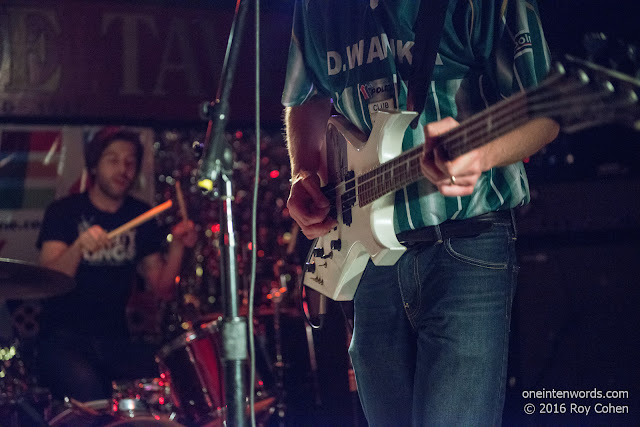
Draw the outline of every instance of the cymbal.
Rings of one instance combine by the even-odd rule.
[[[4,258],[0,258],[0,299],[32,299],[45,298],[65,293],[71,290],[75,287],[75,280],[71,277],[63,273],[40,266],[32,263]]]

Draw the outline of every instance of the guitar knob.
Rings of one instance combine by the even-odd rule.
[[[332,250],[335,250],[340,251],[341,249],[341,240],[339,239],[335,240],[333,240],[330,242],[330,246]]]
[[[315,247],[313,251],[313,256],[316,257],[321,258],[323,255],[324,257],[324,251],[322,247]]]
[[[306,268],[306,271],[310,273],[315,273],[316,267],[315,263],[307,263],[305,264]]]

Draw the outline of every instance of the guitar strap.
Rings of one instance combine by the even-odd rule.
[[[420,113],[423,109],[426,101],[429,84],[435,63],[437,51],[442,34],[446,12],[449,0],[421,0],[414,28],[415,37],[413,49],[413,55],[412,71],[408,82],[407,109]],[[417,128],[419,116],[411,124],[412,128]]]

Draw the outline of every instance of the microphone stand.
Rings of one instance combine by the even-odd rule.
[[[245,318],[239,317],[238,302],[238,289],[236,259],[237,248],[233,222],[232,204],[233,198],[232,176],[233,172],[233,157],[232,148],[225,138],[225,128],[228,120],[229,98],[235,72],[249,0],[237,0],[234,18],[229,36],[226,53],[215,102],[204,103],[200,112],[202,117],[209,120],[206,136],[205,149],[199,169],[199,186],[208,192],[212,200],[222,199],[220,222],[221,226],[220,241],[222,269],[221,274],[226,294],[222,330],[224,365],[225,400],[227,404],[227,426],[246,426],[245,411],[245,394],[244,390],[245,378],[244,364],[247,359],[247,324]]]

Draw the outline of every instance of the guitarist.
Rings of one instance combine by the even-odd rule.
[[[372,425],[500,425],[504,401],[510,316],[518,267],[515,256],[515,226],[511,210],[529,202],[529,188],[521,160],[555,139],[559,126],[550,119],[537,119],[481,147],[448,161],[434,148],[434,141],[462,120],[498,101],[542,81],[549,67],[549,57],[535,0],[469,0],[448,2],[444,10],[444,23],[431,78],[426,83],[426,103],[418,102],[419,126],[409,128],[401,142],[403,150],[425,143],[420,167],[426,178],[396,193],[394,223],[399,240],[409,248],[394,266],[375,266],[369,261],[355,295],[355,328],[349,351],[355,370],[359,394],[367,420]],[[419,0],[298,0],[295,5],[293,29],[283,101],[287,139],[292,168],[292,185],[287,207],[308,239],[325,235],[337,222],[328,216],[329,203],[319,188],[326,174],[323,153],[327,121],[333,108],[365,133],[370,133],[378,109],[407,109],[407,85],[414,61],[414,35],[425,20],[418,18]]]

